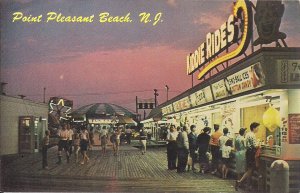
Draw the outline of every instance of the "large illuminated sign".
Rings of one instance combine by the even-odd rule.
[[[49,101],[49,113],[54,115],[54,116],[58,118],[58,120],[63,120],[61,119],[67,120],[72,116],[68,115],[71,113],[71,109],[73,108],[73,101],[61,98],[55,97],[51,97]]]
[[[206,41],[201,44],[200,45],[195,52],[187,56],[187,74],[192,74],[201,67],[205,66],[200,72],[197,79],[200,79],[213,69],[215,67],[220,64],[236,57],[244,53],[248,46],[250,42],[250,33],[252,29],[252,12],[251,5],[249,0],[237,0],[233,8],[233,14],[229,16],[228,21],[221,25],[219,29],[212,33],[208,33],[206,36]],[[217,57],[219,54],[229,47],[234,43],[238,43],[238,46],[232,51],[221,56]],[[239,29],[240,25],[242,27]],[[240,31],[241,35],[239,36]]]

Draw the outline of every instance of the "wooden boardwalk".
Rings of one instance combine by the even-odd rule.
[[[110,146],[108,153],[102,157],[99,147],[93,147],[93,150],[88,152],[90,159],[89,163],[82,165],[75,163],[74,157],[71,157],[69,165],[66,161],[65,156],[61,165],[54,164],[57,160],[57,147],[51,148],[48,153],[49,170],[41,170],[41,153],[21,155],[1,161],[2,168],[1,170],[2,184],[1,191],[72,191],[123,192],[213,192],[235,192],[233,186],[233,180],[223,180],[208,174],[202,174],[190,172],[179,174],[174,171],[167,170],[166,149],[150,150],[143,156],[138,149],[128,146],[121,146],[119,155],[114,156]]]

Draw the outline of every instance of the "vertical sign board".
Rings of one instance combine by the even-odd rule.
[[[300,144],[300,114],[289,114],[289,121],[288,119],[289,123],[289,143],[292,144]]]
[[[300,60],[277,60],[277,83],[282,84],[300,84]]]

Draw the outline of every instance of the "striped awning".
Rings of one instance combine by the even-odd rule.
[[[118,105],[107,103],[93,103],[95,104],[91,104],[81,107],[78,109],[72,112],[72,115],[79,116],[84,115],[87,117],[109,116],[120,116],[135,117],[135,114],[127,109]]]

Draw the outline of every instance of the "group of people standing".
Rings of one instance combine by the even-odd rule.
[[[206,173],[210,171],[212,174],[221,173],[221,177],[225,179],[227,178],[230,161],[231,156],[235,153],[236,165],[236,170],[239,180],[236,181],[236,189],[248,179],[250,179],[252,173],[256,166],[256,160],[258,144],[255,135],[259,127],[259,123],[254,122],[250,124],[250,131],[246,133],[246,129],[242,127],[239,131],[239,135],[233,139],[229,136],[229,132],[227,128],[224,128],[223,131],[220,131],[219,125],[214,125],[214,131],[210,136],[211,128],[207,127],[204,127],[199,135],[196,134],[196,126],[191,124],[189,133],[186,126],[175,128],[174,124],[170,126],[167,136],[167,149],[168,169],[171,170],[177,169],[177,173],[185,172],[186,166],[191,167],[194,172],[196,171],[195,164],[198,161],[200,165],[200,173]],[[188,159],[190,156],[191,162],[188,165]]]
[[[196,133],[196,125],[192,125],[190,128],[190,134],[186,126],[175,128],[175,126],[171,125],[170,129],[167,135],[167,143],[168,141],[167,147],[168,169],[171,170],[177,169],[177,172],[180,173],[185,172],[186,167],[188,162],[189,155],[192,160],[190,165],[193,171],[196,171],[195,164],[198,160],[200,164],[200,172],[204,173],[206,166],[207,168],[208,160],[207,153],[209,148],[210,134],[209,136],[210,128],[206,126],[198,136]],[[199,154],[199,159],[198,157]],[[176,164],[177,161],[177,166]]]

